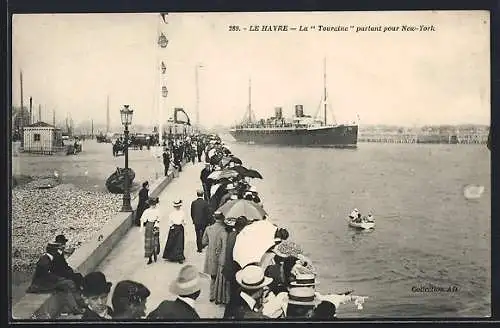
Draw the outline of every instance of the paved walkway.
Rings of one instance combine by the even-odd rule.
[[[196,198],[196,190],[201,188],[199,176],[204,164],[199,162],[194,165],[188,163],[178,177],[171,182],[159,196],[160,202],[159,207],[164,216],[160,225],[160,238],[161,250],[158,262],[147,265],[147,260],[144,256],[143,233],[136,226],[132,228],[99,266],[95,271],[102,271],[113,284],[109,299],[110,306],[114,286],[120,281],[128,279],[140,282],[147,286],[151,291],[151,295],[148,299],[146,313],[155,309],[163,300],[176,298],[169,291],[169,285],[176,277],[181,267],[187,264],[195,265],[202,272],[206,252],[200,253],[196,252],[194,227],[191,222],[190,211],[191,202]],[[161,258],[164,248],[168,231],[168,215],[173,210],[172,203],[175,198],[181,198],[184,204],[183,209],[189,222],[185,229],[185,254],[186,260],[183,265],[166,261]],[[210,278],[206,277],[202,281],[202,291],[196,307],[201,318],[223,318],[224,307],[208,302]]]

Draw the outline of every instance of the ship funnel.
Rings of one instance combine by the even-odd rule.
[[[281,119],[283,118],[282,113],[282,107],[275,107],[275,119]]]
[[[304,116],[303,109],[303,105],[295,105],[295,116],[298,117],[302,117]]]

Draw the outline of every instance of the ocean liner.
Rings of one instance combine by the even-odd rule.
[[[324,73],[324,94],[321,106],[324,110],[324,114],[323,119],[304,114],[303,105],[295,105],[295,115],[290,118],[283,117],[283,112],[281,107],[276,107],[274,116],[267,119],[254,120],[251,104],[251,80],[249,84],[249,100],[248,109],[244,119],[241,124],[232,127],[229,132],[236,141],[257,144],[266,144],[317,147],[356,148],[358,136],[358,124],[327,124],[327,111],[328,105],[326,81],[326,60],[325,58]]]

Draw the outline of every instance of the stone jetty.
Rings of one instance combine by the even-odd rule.
[[[159,196],[160,202],[158,206],[163,215],[160,225],[160,234],[161,252],[157,262],[147,265],[147,261],[144,257],[143,233],[136,227],[132,227],[122,240],[115,247],[96,269],[96,271],[102,271],[113,285],[110,295],[111,296],[115,285],[121,280],[129,279],[144,283],[151,291],[151,295],[148,299],[146,313],[148,313],[157,307],[165,299],[175,299],[175,296],[169,293],[169,285],[176,277],[181,267],[187,264],[195,265],[202,272],[206,252],[200,253],[196,252],[194,227],[191,222],[190,213],[190,204],[196,197],[196,190],[201,188],[200,173],[203,168],[203,163],[192,164],[188,163],[178,177],[169,184]],[[168,215],[173,210],[172,203],[176,198],[181,198],[183,202],[183,209],[187,215],[188,223],[185,228],[185,253],[186,261],[182,264],[168,262],[161,258],[166,241],[166,237],[168,233]],[[209,286],[210,280],[208,276],[202,280],[202,292],[196,306],[201,318],[222,318],[225,307],[209,302]]]

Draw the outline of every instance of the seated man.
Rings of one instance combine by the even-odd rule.
[[[54,263],[53,272],[57,275],[66,279],[68,279],[74,282],[77,288],[81,288],[83,277],[80,273],[75,272],[69,265],[66,260],[64,253],[68,239],[63,235],[57,235],[55,241],[55,243],[60,245],[54,258]]]
[[[49,243],[46,247],[46,253],[41,256],[37,263],[32,282],[26,293],[55,293],[56,297],[52,298],[41,307],[34,315],[34,319],[39,318],[56,318],[62,307],[66,306],[69,312],[75,314],[83,314],[83,303],[78,289],[73,281],[64,277],[57,275],[54,270],[55,258],[61,255],[58,253],[61,248],[61,244],[53,243]]]

